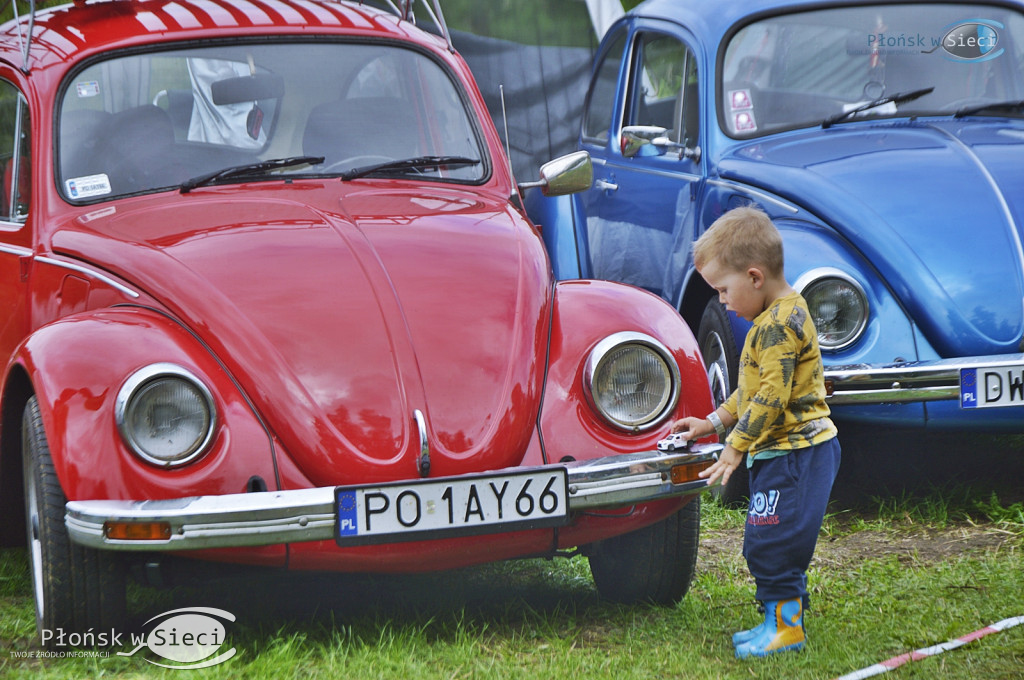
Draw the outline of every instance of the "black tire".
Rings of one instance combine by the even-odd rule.
[[[615,602],[628,603],[648,602],[666,605],[676,604],[684,597],[692,582],[698,553],[700,522],[700,496],[694,498],[676,513],[657,523],[633,532],[602,541],[592,546],[588,554],[589,563],[596,587],[602,597]]]
[[[25,408],[22,424],[22,447],[29,563],[35,599],[37,632],[42,640],[43,630],[51,631],[54,639],[61,630],[67,634],[87,632],[91,628],[95,634],[120,627],[124,622],[126,603],[125,569],[121,557],[112,553],[85,548],[70,542],[64,521],[66,499],[54,468],[36,397],[32,397]]]
[[[739,352],[728,314],[723,305],[715,299],[711,299],[706,306],[697,333],[697,339],[711,386],[713,403],[715,408],[721,405],[736,388],[738,375]],[[749,480],[745,470],[739,469],[732,474],[727,485],[720,485],[712,488],[711,493],[715,496],[727,507],[742,507],[746,505],[749,494]]]

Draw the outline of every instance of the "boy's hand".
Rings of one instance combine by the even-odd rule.
[[[675,433],[680,432],[684,433],[687,440],[692,441],[711,435],[715,433],[714,428],[708,420],[694,417],[686,417],[674,422],[672,427],[671,432]]]
[[[726,485],[732,474],[743,462],[744,454],[731,446],[726,446],[720,455],[718,460],[710,467],[699,473],[699,477],[706,478],[709,486],[715,484],[718,479],[721,478],[721,485]]]

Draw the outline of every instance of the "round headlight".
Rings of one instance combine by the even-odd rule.
[[[610,336],[599,343],[588,358],[584,378],[585,391],[592,405],[602,417],[615,427],[631,431],[645,430],[657,425],[675,406],[679,396],[679,375],[678,368],[668,349],[654,338],[639,333],[623,332]]]
[[[812,271],[802,277],[795,287],[799,290],[807,302],[810,313],[818,334],[819,344],[823,350],[840,350],[854,343],[863,333],[866,327],[868,318],[868,305],[866,296],[860,285],[853,279],[841,271],[828,269]]]
[[[183,368],[170,364],[154,364],[138,371],[127,380],[118,395],[115,414],[118,428],[124,440],[134,453],[148,462],[163,467],[179,466],[192,461],[203,453],[212,438],[215,426],[216,416],[212,395],[201,381]]]

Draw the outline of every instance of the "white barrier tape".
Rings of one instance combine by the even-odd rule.
[[[957,648],[993,633],[1000,632],[1018,625],[1024,624],[1024,615],[1004,620],[950,641],[897,656],[882,662],[840,677],[835,680],[860,680],[878,675],[892,670],[912,661],[916,661]]]

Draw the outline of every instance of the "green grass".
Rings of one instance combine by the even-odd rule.
[[[731,632],[757,623],[752,585],[738,548],[744,513],[706,501],[702,519],[703,547],[696,580],[684,601],[675,607],[617,606],[598,599],[585,559],[529,560],[439,574],[380,578],[321,575],[251,576],[164,591],[140,590],[132,596],[141,620],[176,607],[204,606],[225,608],[238,618],[228,629],[228,644],[239,651],[232,660],[204,670],[162,670],[144,659],[161,660],[144,649],[134,657],[18,659],[11,652],[35,649],[33,612],[23,550],[0,551],[0,677],[9,678],[325,678],[511,678],[833,678],[908,651],[953,639],[1000,620],[1024,614],[1024,571],[1020,560],[1024,536],[1024,514],[1020,503],[1005,504],[989,493],[959,489],[875,501],[867,510],[837,511],[829,517],[811,573],[812,607],[806,619],[810,644],[805,652],[750,662],[735,661],[729,639]],[[888,673],[885,678],[1019,678],[1024,667],[1024,625]],[[892,549],[898,540],[916,546],[909,553]]]

